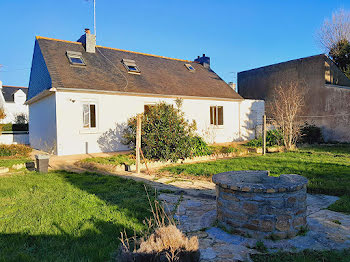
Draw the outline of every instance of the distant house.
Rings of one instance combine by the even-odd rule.
[[[15,123],[18,121],[22,121],[28,119],[28,105],[24,104],[27,98],[27,94],[28,88],[24,87],[10,86],[2,86],[2,82],[0,80],[0,108],[3,108],[6,114],[6,118],[1,120],[0,121],[2,123]]]
[[[35,148],[52,152],[59,155],[65,155],[126,150],[126,146],[121,143],[121,134],[128,119],[160,101],[175,105],[175,100],[179,98],[183,99],[182,110],[189,121],[196,120],[198,133],[210,142],[229,142],[251,136],[252,132],[245,127],[252,124],[259,113],[263,114],[264,102],[244,100],[210,68],[210,58],[204,55],[192,61],[170,58],[100,46],[96,46],[95,36],[88,31],[76,42],[52,39],[43,37],[36,37],[28,92],[30,145]],[[254,120],[250,117],[252,108],[254,108]]]
[[[240,72],[238,74],[238,93],[243,97],[247,99],[259,99],[268,100],[273,94],[273,88],[278,85],[293,82],[306,86],[307,92],[305,99],[306,108],[303,113],[305,121],[310,124],[314,124],[322,128],[323,135],[326,141],[350,141],[350,80],[325,54],[313,56],[289,61]]]

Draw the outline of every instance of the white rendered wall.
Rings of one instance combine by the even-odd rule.
[[[56,135],[56,95],[54,92],[53,94],[40,100],[37,102],[29,105],[29,138],[30,146],[33,148],[45,151],[51,153],[56,153],[57,136]]]
[[[23,144],[28,145],[29,143],[29,136],[28,132],[2,132],[0,136],[0,144],[8,144],[6,145],[15,144]]]
[[[263,120],[263,116],[265,113],[265,104],[263,100],[256,100],[246,99],[241,102],[240,112],[241,124],[241,140],[250,140],[255,138],[261,135],[262,129]]]
[[[56,92],[56,98],[57,106],[56,110],[57,114],[57,151],[58,155],[65,155],[116,151],[127,150],[128,148],[120,142],[121,137],[120,135],[128,119],[129,118],[143,112],[145,104],[152,104],[163,101],[169,104],[175,104],[175,99],[171,98],[162,98],[131,96],[88,93]],[[229,142],[239,139],[239,102],[229,101],[218,101],[206,100],[184,99],[182,109],[185,113],[185,116],[189,121],[196,120],[198,133],[202,136],[209,142]],[[97,117],[97,128],[93,130],[87,130],[83,128],[83,119],[82,105],[85,103],[96,103]],[[210,106],[223,106],[224,118],[224,125],[220,127],[212,127],[210,124]],[[30,111],[31,119],[32,122],[32,111]],[[30,133],[32,137],[32,131],[30,128]],[[34,124],[30,122],[30,126]]]
[[[4,102],[4,106],[6,117],[6,118],[0,121],[3,123],[15,123],[16,117],[17,115],[24,114],[28,117],[28,106],[24,104],[26,100],[26,95],[22,90],[18,90],[14,95],[14,102]]]

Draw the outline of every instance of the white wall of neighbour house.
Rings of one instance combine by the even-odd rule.
[[[241,102],[240,112],[241,126],[241,140],[250,140],[256,138],[262,134],[263,116],[265,113],[265,102],[262,100],[256,100],[246,99]]]
[[[121,133],[125,126],[128,119],[133,116],[144,111],[144,105],[154,104],[161,101],[171,104],[175,104],[175,98],[163,98],[108,94],[65,92],[56,92],[57,132],[57,151],[58,155],[64,155],[118,151],[126,150],[129,148],[121,143]],[[238,140],[240,131],[239,124],[239,101],[219,101],[199,99],[184,99],[182,109],[185,113],[185,117],[190,121],[195,120],[197,124],[197,128],[199,135],[203,136],[208,142],[230,142],[234,140]],[[91,129],[83,129],[83,103],[91,103],[96,104],[97,116],[97,128]],[[210,126],[210,106],[223,106],[224,125],[219,127]]]
[[[16,116],[23,114],[27,116],[28,119],[28,106],[24,104],[26,100],[26,95],[23,91],[19,89],[14,95],[14,102],[6,102],[5,100],[4,104],[3,104],[6,116],[3,120],[0,121],[3,123],[15,123],[16,121]]]
[[[33,148],[45,151],[51,153],[57,153],[56,148],[57,141],[56,122],[56,94],[54,93],[49,96],[29,105],[29,138],[30,146]]]

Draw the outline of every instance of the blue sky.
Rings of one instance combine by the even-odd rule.
[[[325,17],[329,17],[333,11],[339,8],[350,9],[350,1],[332,0],[303,0],[283,1],[271,0],[267,1],[227,0],[136,0],[132,1],[108,0],[97,0],[97,41],[100,45],[166,56],[191,60],[204,53],[211,57],[212,68],[226,81],[235,81],[235,74],[240,71],[297,58],[323,53],[315,39],[315,32],[321,25]],[[0,0],[1,19],[0,58],[0,79],[6,85],[28,86],[29,76],[35,37],[37,35],[73,41],[77,40],[86,27],[93,28],[93,16],[92,1],[80,0],[33,0]]]

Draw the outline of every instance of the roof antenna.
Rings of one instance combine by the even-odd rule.
[[[96,0],[93,0],[94,8],[94,32],[96,38]]]

